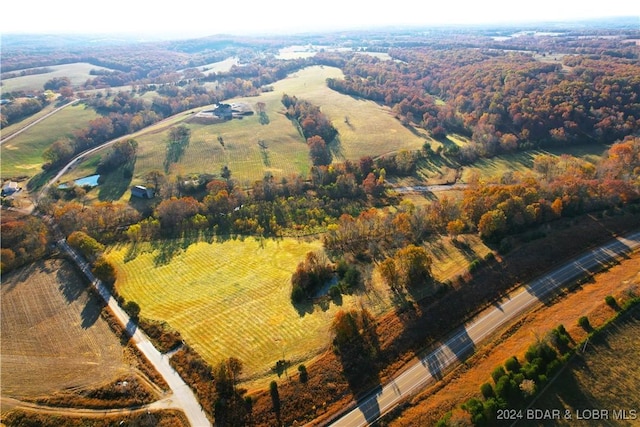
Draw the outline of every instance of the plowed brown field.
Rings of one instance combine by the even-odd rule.
[[[74,270],[65,260],[48,260],[26,266],[4,277],[0,288],[1,320],[1,395],[16,398],[31,398],[48,395],[60,391],[70,391],[99,386],[116,380],[124,375],[132,373],[133,369],[128,362],[128,357],[119,340],[100,316],[101,306],[98,299],[89,292]]]

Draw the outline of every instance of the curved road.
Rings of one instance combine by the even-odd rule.
[[[109,308],[126,329],[137,347],[153,365],[166,381],[173,393],[173,397],[176,408],[183,410],[192,427],[211,427],[211,423],[206,416],[193,392],[169,363],[169,357],[160,353],[153,345],[147,336],[137,326],[123,310],[107,288],[92,273],[86,261],[79,256],[74,249],[69,246],[64,238],[58,242],[59,247],[71,256],[91,282],[99,294],[107,303]]]
[[[54,114],[67,107],[81,101],[83,99],[76,99],[61,106],[56,108],[50,112],[22,128],[11,134],[5,138],[0,140],[0,145],[10,140],[37,124]]]
[[[601,270],[602,266],[640,247],[640,231],[616,239],[605,245],[587,252],[556,268],[539,278],[511,293],[497,305],[482,312],[476,319],[453,331],[443,344],[424,357],[414,363],[389,383],[372,394],[360,400],[356,407],[335,421],[332,425],[354,427],[365,426],[375,421],[403,400],[435,380],[440,379],[447,368],[464,360],[475,351],[475,347],[488,336],[505,324],[516,319],[532,307],[551,295],[562,285],[578,278],[588,272],[592,273]]]

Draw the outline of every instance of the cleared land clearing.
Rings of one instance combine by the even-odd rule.
[[[472,397],[480,398],[480,386],[485,382],[493,383],[490,374],[496,367],[503,364],[506,359],[514,355],[520,360],[524,360],[524,354],[529,346],[537,339],[543,337],[559,324],[563,324],[574,341],[579,342],[586,338],[586,332],[576,324],[579,317],[586,315],[593,327],[599,327],[615,314],[615,310],[604,303],[605,295],[613,294],[620,303],[628,296],[628,290],[635,290],[636,294],[640,288],[640,253],[636,253],[608,271],[597,275],[593,281],[584,284],[576,290],[555,301],[553,305],[543,306],[526,315],[514,326],[505,328],[493,341],[478,349],[475,356],[449,374],[442,380],[415,397],[410,402],[402,411],[396,412],[393,420],[388,425],[394,427],[422,425],[433,425],[447,412]],[[534,406],[541,409],[561,408],[556,404],[548,404],[538,400]],[[628,338],[636,337],[635,358],[637,360],[637,332],[629,331]],[[603,401],[601,405],[584,405],[590,408],[610,408]],[[621,360],[630,361],[630,357],[617,359],[615,365],[622,367]],[[562,383],[562,378],[558,378],[555,382]],[[602,381],[602,376],[597,377]]]
[[[131,248],[127,246],[111,249],[107,256],[117,266],[118,278],[116,285],[119,293],[127,300],[136,301],[141,307],[141,316],[166,321],[181,333],[182,337],[212,365],[232,356],[241,359],[245,366],[244,380],[257,379],[267,374],[284,353],[287,360],[297,362],[310,359],[325,349],[329,339],[329,326],[335,312],[340,308],[334,304],[294,307],[290,299],[290,278],[298,263],[303,260],[307,252],[322,250],[320,241],[302,242],[286,238],[281,240],[264,240],[262,244],[254,239],[231,240],[220,243],[199,243],[191,246],[161,266],[156,263],[161,248],[144,252],[142,247],[135,258],[127,262],[126,257]],[[347,308],[355,304],[355,297],[343,297],[342,307]],[[172,242],[160,242],[168,246]]]
[[[334,158],[339,161],[347,159],[356,160],[368,155],[374,157],[404,149],[411,150],[420,149],[426,140],[417,136],[401,124],[394,116],[390,109],[382,106],[372,101],[364,100],[341,94],[328,88],[325,82],[327,77],[342,78],[342,72],[335,68],[318,66],[307,68],[295,73],[289,78],[275,84],[275,91],[288,94],[308,101],[320,107],[322,111],[331,121],[333,125],[339,132],[339,145],[335,147]]]
[[[166,321],[212,365],[230,356],[239,357],[245,364],[245,381],[264,386],[265,376],[282,356],[296,363],[309,360],[326,349],[330,342],[329,327],[337,310],[364,304],[377,316],[393,308],[393,304],[389,289],[375,276],[367,285],[367,291],[353,296],[343,295],[339,306],[332,302],[294,307],[290,301],[291,275],[307,252],[322,250],[320,241],[300,242],[294,239],[264,240],[264,246],[252,238],[243,241],[231,240],[220,243],[198,243],[177,254],[166,264],[158,264],[163,252],[170,250],[157,245],[181,246],[174,242],[162,242],[137,248],[135,256],[131,256],[132,248],[128,245],[111,249],[107,255],[118,269],[117,290],[125,299],[136,301],[141,307],[143,317]],[[436,280],[446,280],[464,272],[471,261],[488,253],[489,249],[474,236],[459,237],[464,249],[456,247],[448,237],[427,246],[435,262],[433,273]]]
[[[51,72],[17,77],[9,79],[3,79],[3,92],[24,91],[34,91],[43,90],[45,83],[54,78],[58,78],[69,77],[72,86],[78,86],[85,83],[89,79],[96,77],[90,74],[90,70],[97,70],[114,71],[107,68],[86,63],[81,62],[76,63],[44,67],[52,70]]]
[[[1,360],[1,395],[17,398],[31,398],[53,394],[62,391],[80,390],[111,382],[126,375],[134,373],[121,344],[108,325],[100,316],[101,305],[93,295],[88,293],[84,284],[71,267],[65,261],[51,260],[36,263],[18,270],[3,278],[1,286],[1,327],[2,331]]]
[[[201,71],[205,75],[209,75],[213,73],[222,72],[227,72],[235,65],[239,64],[239,57],[229,57],[227,59],[197,67],[197,69]]]
[[[2,145],[2,178],[18,176],[34,176],[40,172],[43,161],[42,154],[52,143],[61,138],[72,137],[73,131],[87,127],[89,121],[99,117],[95,111],[81,104],[67,107],[61,110]]]
[[[419,149],[425,140],[404,127],[393,116],[390,110],[370,101],[360,100],[335,92],[326,86],[326,78],[342,78],[342,73],[338,68],[315,66],[297,72],[273,85],[274,90],[254,97],[232,99],[227,102],[246,103],[253,107],[259,102],[264,103],[268,124],[261,124],[259,114],[211,125],[186,123],[192,132],[191,141],[180,161],[172,166],[171,172],[185,176],[202,173],[218,173],[225,164],[230,168],[233,177],[243,182],[251,182],[263,178],[268,171],[276,177],[286,177],[292,174],[306,175],[310,168],[308,149],[303,138],[290,120],[286,118],[281,100],[283,94],[295,96],[319,106],[340,132],[338,144],[333,147],[335,161],[342,161],[346,159],[356,160],[365,155],[377,156],[403,149]],[[134,181],[139,180],[150,170],[162,170],[169,129],[158,130],[153,128],[135,137],[139,145]],[[174,124],[181,124],[190,117],[190,113],[182,113]],[[224,141],[224,148],[218,141],[219,135]],[[267,148],[263,149],[258,144],[261,140]]]

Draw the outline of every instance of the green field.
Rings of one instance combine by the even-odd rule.
[[[188,121],[192,116],[191,112],[182,113],[171,120],[176,124],[186,124],[192,131],[191,141],[181,160],[169,169],[172,174],[184,176],[205,173],[218,173],[225,164],[232,170],[232,177],[245,184],[262,179],[267,171],[277,177],[285,177],[295,174],[307,174],[310,168],[307,146],[293,123],[286,118],[281,100],[283,94],[293,95],[319,106],[340,132],[339,141],[334,147],[334,157],[337,162],[347,159],[357,160],[364,155],[375,156],[404,149],[419,149],[425,139],[415,135],[394,118],[389,109],[370,101],[359,100],[330,90],[326,85],[326,79],[330,77],[340,78],[342,74],[338,68],[316,66],[302,70],[274,84],[274,90],[255,97],[239,98],[228,101],[246,103],[253,107],[259,102],[265,103],[269,124],[260,124],[258,114],[218,124],[200,124]],[[133,184],[142,183],[147,172],[164,169],[165,149],[169,128],[164,124],[153,126],[135,136],[139,146]],[[223,137],[225,146],[219,145],[218,136]],[[262,140],[267,148],[263,149],[257,144]],[[347,116],[350,123],[344,123]]]
[[[40,172],[43,163],[42,154],[53,142],[60,138],[72,136],[73,131],[86,127],[89,121],[99,117],[95,111],[81,104],[67,107],[34,126],[2,145],[2,178],[18,176],[33,176]]]
[[[374,275],[365,292],[342,296],[338,306],[335,302],[294,307],[290,301],[291,275],[308,251],[322,251],[320,240],[305,242],[290,238],[259,241],[253,238],[213,243],[202,242],[189,246],[177,241],[161,241],[134,249],[129,244],[113,248],[106,255],[117,268],[117,290],[125,299],[135,301],[142,307],[142,315],[147,318],[165,320],[183,336],[187,343],[193,347],[210,363],[214,364],[230,356],[238,357],[245,363],[246,381],[262,381],[284,351],[286,359],[298,363],[309,360],[326,349],[330,342],[329,327],[337,310],[364,304],[375,316],[384,313],[393,307],[389,289]],[[466,243],[467,251],[454,246],[448,238],[434,240],[427,247],[434,260],[433,275],[438,280],[446,280],[464,272],[466,267],[474,258],[483,258],[489,250],[476,236],[460,236],[460,240]]]
[[[294,239],[266,240],[263,245],[253,239],[231,240],[221,243],[199,243],[191,246],[165,264],[158,265],[158,261],[166,247],[138,254],[133,260],[125,261],[131,248],[127,246],[113,249],[106,255],[118,268],[117,290],[124,298],[140,303],[143,317],[165,320],[181,333],[186,342],[197,350],[208,362],[213,364],[233,355],[244,362],[249,381],[265,375],[285,353],[286,360],[300,361],[309,359],[325,349],[329,341],[329,326],[334,314],[339,308],[335,305],[295,308],[290,301],[290,278],[297,265],[309,251],[322,250],[320,241],[300,242]],[[342,302],[344,307],[354,303],[353,297],[345,297]],[[165,241],[162,245],[172,245]]]
[[[98,66],[87,63],[74,63],[70,64],[60,65],[45,67],[52,70],[51,72],[42,74],[37,74],[17,77],[9,79],[3,79],[2,84],[3,92],[26,91],[42,91],[46,82],[54,78],[68,77],[73,87],[79,86],[83,84],[88,80],[97,77],[90,74],[90,70],[110,70],[107,68]]]

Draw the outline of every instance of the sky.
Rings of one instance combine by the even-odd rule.
[[[536,21],[561,21],[616,16],[637,16],[640,29],[640,0],[532,0],[528,2],[511,0],[402,0],[398,1],[352,0],[228,0],[188,1],[110,0],[102,2],[79,2],[75,0],[17,0],[4,2],[0,9],[3,17],[0,21],[0,32],[5,33],[110,33],[157,34],[195,36],[217,34],[300,33],[314,31],[392,26],[412,26],[522,23]]]

